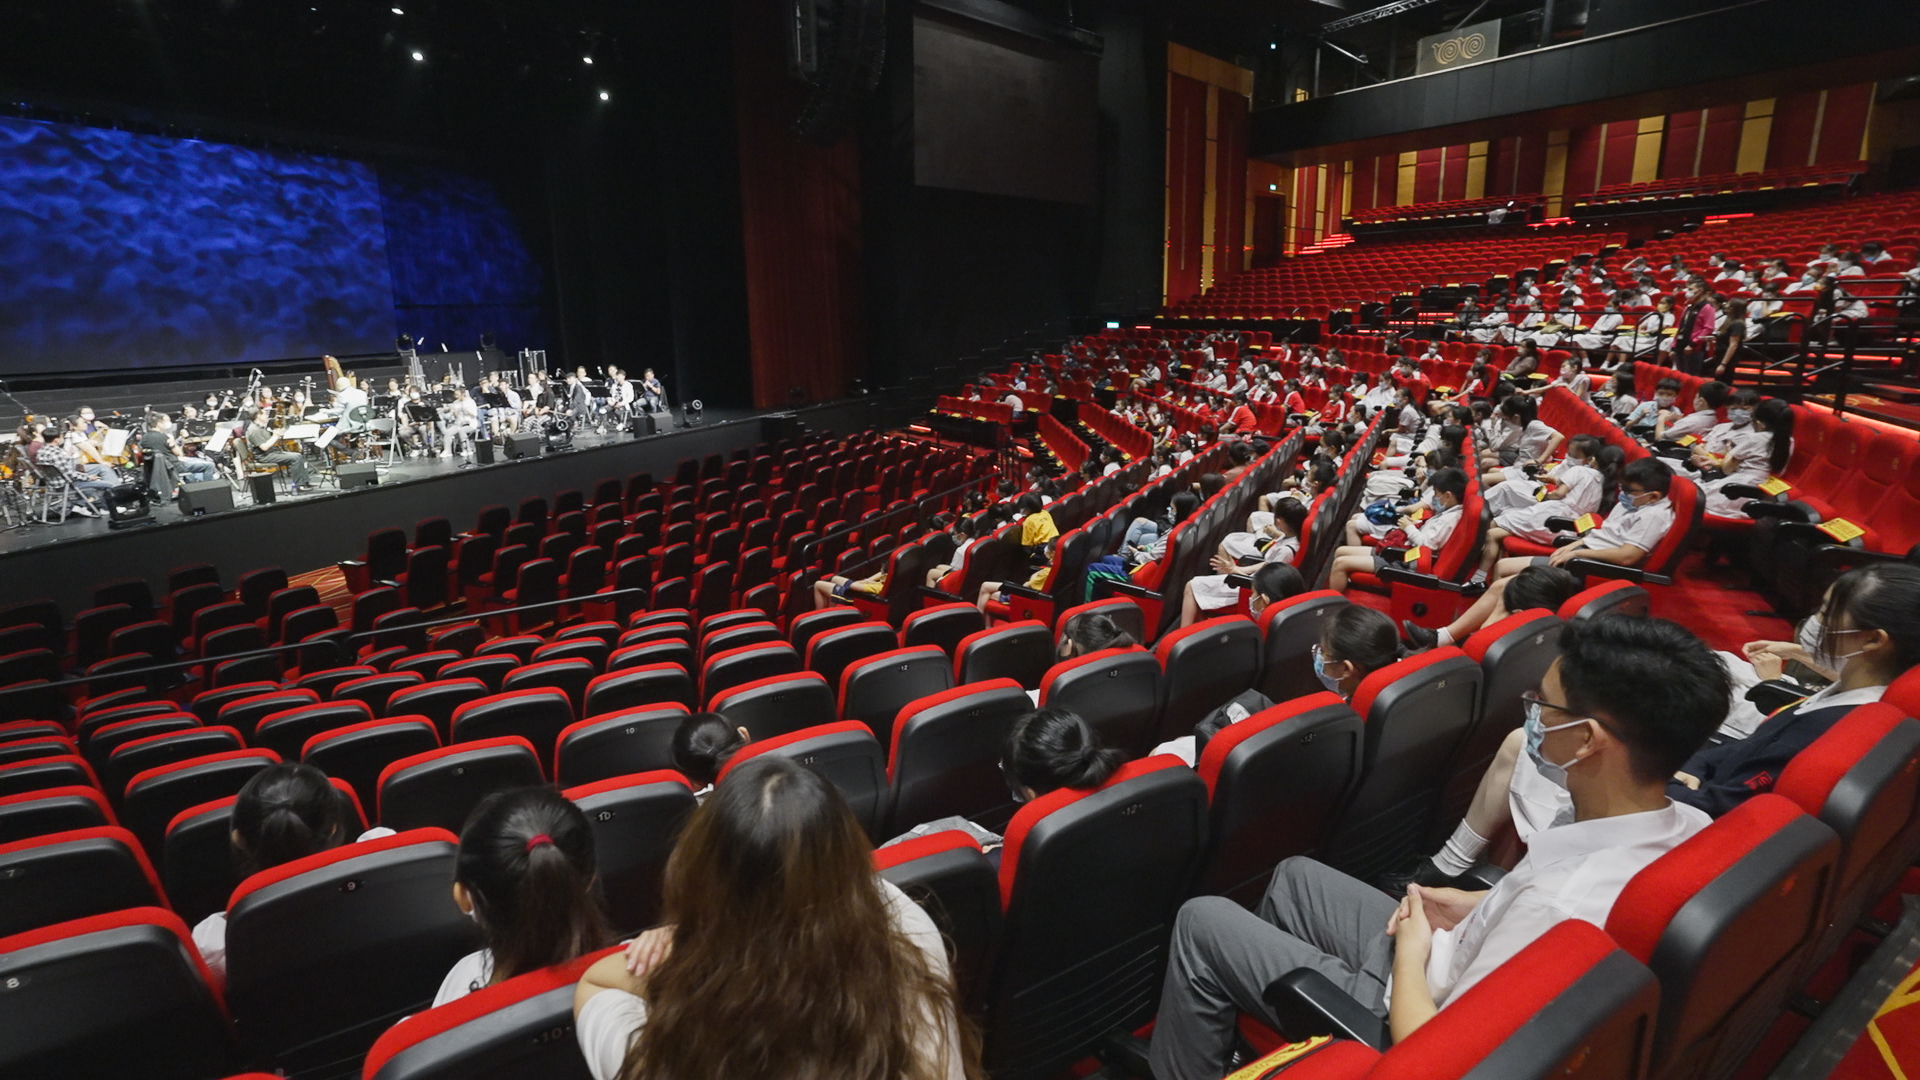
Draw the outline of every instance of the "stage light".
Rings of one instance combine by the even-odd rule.
[[[404,15],[403,9],[399,7],[394,7],[390,9],[395,16]]]
[[[417,62],[423,62],[425,59],[423,52],[415,50],[411,54],[412,59]]]
[[[599,93],[599,99],[602,101],[606,101],[610,100],[610,94],[604,90]]]
[[[583,63],[591,66],[594,62],[593,58],[589,55],[590,56],[583,56]]]

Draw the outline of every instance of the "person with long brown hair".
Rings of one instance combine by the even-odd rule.
[[[588,969],[577,988],[574,1007],[577,1037],[594,1080],[978,1080],[977,1044],[960,1014],[941,934],[927,913],[872,870],[870,843],[836,789],[810,770],[784,758],[768,756],[741,763],[694,813],[669,860],[664,881],[664,923]]]

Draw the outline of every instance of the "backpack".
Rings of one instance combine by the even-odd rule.
[[[1121,556],[1109,555],[1088,563],[1084,573],[1083,602],[1091,602],[1096,599],[1095,582],[1101,580],[1106,580],[1131,584],[1132,579]]]

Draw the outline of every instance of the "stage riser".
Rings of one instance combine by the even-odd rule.
[[[67,618],[90,605],[94,585],[113,578],[140,577],[148,581],[157,599],[162,598],[171,568],[209,561],[220,569],[224,586],[232,588],[241,572],[277,564],[293,575],[361,556],[368,532],[385,527],[411,528],[422,518],[445,516],[458,532],[471,527],[480,508],[497,503],[516,510],[521,499],[577,488],[589,496],[597,481],[646,470],[665,480],[683,458],[698,458],[776,440],[788,426],[780,417],[796,416],[811,429],[847,434],[868,429],[876,424],[876,402],[857,400],[660,434],[653,437],[473,469],[456,473],[171,523],[75,538],[0,556],[0,605],[41,596],[53,596]]]

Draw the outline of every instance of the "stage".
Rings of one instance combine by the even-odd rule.
[[[247,570],[276,565],[295,575],[361,556],[368,532],[388,526],[410,530],[418,519],[448,517],[457,533],[471,527],[480,508],[494,504],[516,507],[521,499],[576,488],[589,493],[598,481],[647,470],[664,479],[683,458],[699,458],[790,437],[801,423],[811,430],[846,434],[883,426],[880,398],[857,398],[791,410],[729,415],[710,409],[701,425],[640,437],[623,434],[577,436],[572,449],[481,466],[439,457],[406,459],[378,469],[379,484],[344,492],[330,488],[260,506],[240,505],[231,511],[188,518],[173,503],[154,508],[152,524],[109,530],[105,518],[71,517],[62,525],[32,525],[0,532],[0,605],[37,597],[55,598],[67,618],[91,605],[92,588],[109,579],[135,577],[147,579],[157,598],[164,596],[169,570],[186,564],[213,563],[230,589]]]

